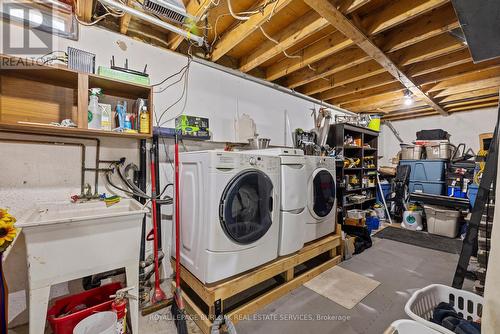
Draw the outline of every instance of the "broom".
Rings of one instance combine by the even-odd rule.
[[[175,153],[174,157],[175,175],[175,239],[175,254],[176,265],[175,269],[176,279],[176,288],[174,294],[173,303],[171,309],[172,315],[173,315],[178,334],[188,334],[186,316],[184,305],[181,293],[180,280],[180,212],[179,189],[179,147],[177,133],[175,134]]]
[[[158,224],[157,209],[156,178],[156,173],[154,155],[151,151],[151,171],[152,205],[152,217],[153,233],[154,237],[153,241],[154,245],[154,261],[155,281],[155,285],[153,293],[151,297],[151,303],[154,305],[163,301],[166,300],[166,296],[165,292],[161,289],[160,284],[159,262],[158,253],[158,238],[160,237],[158,234]]]

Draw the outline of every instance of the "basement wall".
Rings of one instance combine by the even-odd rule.
[[[308,101],[197,63],[192,63],[189,74],[188,97],[185,114],[209,117],[214,142],[235,141],[233,121],[236,115],[246,113],[255,120],[260,136],[271,138],[271,145],[291,145],[290,133],[285,132],[285,110],[288,114],[291,127],[308,129],[313,126],[310,107],[319,107]],[[37,201],[68,201],[71,195],[79,193],[80,180],[79,175],[80,161],[78,148],[72,147],[6,143],[0,141],[0,155],[2,159],[0,166],[0,207],[9,209],[18,218]],[[155,47],[113,32],[94,27],[81,27],[78,42],[54,37],[52,50],[66,50],[67,46],[73,46],[96,54],[96,65],[108,66],[112,55],[118,65],[123,65],[126,58],[131,68],[142,69],[146,63],[153,84],[180,70],[186,64],[187,58],[176,53]],[[10,289],[9,300],[10,304],[9,323],[11,327],[27,322],[27,278],[24,242],[21,236],[5,263],[6,274]],[[132,162],[139,164],[138,141],[127,139],[122,140],[102,138],[101,159],[111,160],[126,157],[128,163]],[[154,96],[155,114],[159,114],[180,97],[182,90],[182,83]],[[163,243],[166,254],[163,267],[165,276],[170,274],[169,254],[171,234],[171,221],[166,218],[163,222]],[[82,288],[80,282],[55,285],[50,293],[53,298]],[[163,184],[172,180],[172,170],[162,148],[161,167]],[[88,148],[86,165],[93,167],[95,144],[91,141],[84,141]],[[10,25],[11,40],[20,42],[24,32],[19,26]],[[181,103],[166,113],[164,120],[173,119],[183,111]],[[196,144],[197,149],[221,148],[223,144]],[[101,176],[99,192],[113,193],[104,187],[104,181]],[[20,138],[51,139],[47,137],[16,135]],[[11,134],[0,133],[0,137],[14,138]],[[87,180],[92,184],[93,174],[87,173]],[[174,121],[168,121],[163,126],[172,126]],[[37,37],[30,32],[32,40],[36,42]],[[0,23],[0,36],[5,25]],[[169,214],[171,208],[165,208],[165,215]]]
[[[498,108],[493,108],[481,109],[455,113],[447,117],[441,116],[432,116],[392,122],[393,126],[399,133],[405,143],[412,143],[416,138],[416,132],[421,130],[436,129],[442,129],[446,131],[451,135],[450,140],[453,144],[457,145],[461,143],[465,143],[467,148],[472,148],[476,153],[479,149],[479,134],[489,132],[493,132],[498,114]],[[391,160],[400,150],[399,142],[389,127],[382,125],[379,141],[379,154],[381,157],[379,160],[379,166],[392,166]]]

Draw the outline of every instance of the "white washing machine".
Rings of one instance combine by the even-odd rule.
[[[209,151],[180,153],[180,183],[181,263],[203,283],[212,283],[235,275],[256,267],[277,258],[278,248],[280,210],[280,158],[239,152]],[[175,237],[171,253],[175,255]]]
[[[337,210],[336,189],[336,179],[335,158],[329,157],[309,156],[305,156],[306,162],[307,186],[307,213],[305,221],[305,242],[309,242],[315,240],[335,231],[336,225]]]
[[[305,222],[307,218],[306,206],[307,193],[305,190],[307,187],[306,164],[306,159],[302,150],[290,148],[272,148],[269,149],[246,151],[245,152],[279,157],[281,161],[281,195],[280,218],[280,229],[278,255],[281,256],[290,254],[303,248],[304,242]]]

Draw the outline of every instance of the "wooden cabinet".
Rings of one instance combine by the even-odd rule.
[[[130,133],[88,129],[88,111],[89,89],[95,87],[102,88],[103,95],[99,97],[99,102],[111,104],[113,111],[118,101],[127,101],[128,111],[133,111],[135,101],[139,98],[148,99],[148,110],[152,116],[153,94],[152,87],[101,77],[93,74],[81,73],[62,67],[41,65],[30,65],[17,68],[0,66],[0,129],[30,133],[48,134],[52,133],[85,136],[105,136],[122,137],[142,139],[151,137],[152,131],[152,117],[150,118],[150,134]],[[51,123],[59,123],[65,119],[70,119],[78,126],[75,128],[53,126]],[[17,59],[9,56],[1,55],[1,60],[7,60]]]

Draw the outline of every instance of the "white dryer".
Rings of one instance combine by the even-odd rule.
[[[335,231],[336,225],[337,210],[336,189],[336,179],[335,158],[329,157],[309,156],[305,156],[306,162],[307,186],[307,214],[305,228],[305,242],[309,242],[322,237]]]
[[[243,151],[246,152],[279,157],[281,161],[281,195],[280,218],[280,230],[278,255],[281,256],[290,254],[303,248],[304,244],[305,222],[307,218],[306,206],[307,204],[307,192],[304,190],[307,189],[306,160],[303,150],[290,148],[271,148],[261,150]]]
[[[235,275],[256,267],[277,258],[279,230],[280,180],[280,158],[237,152],[211,151],[198,151],[180,153],[180,201],[181,263],[203,283],[212,283]],[[171,253],[175,254],[175,237]]]

